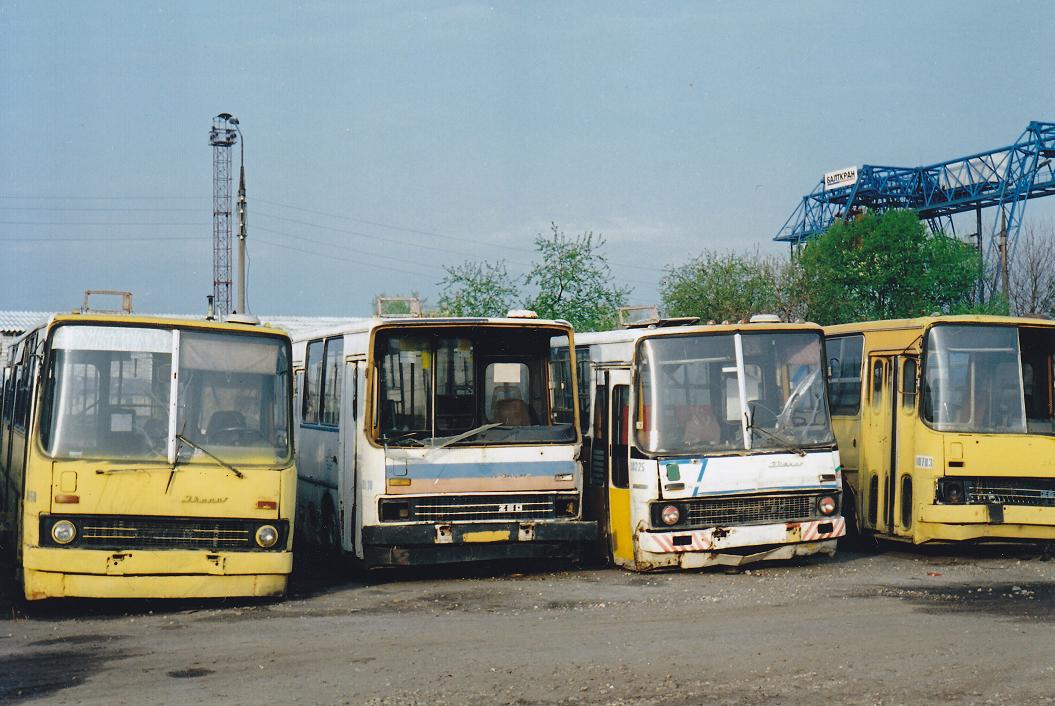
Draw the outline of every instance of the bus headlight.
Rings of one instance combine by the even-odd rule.
[[[677,524],[680,520],[680,509],[675,505],[670,504],[663,507],[660,514],[660,518],[663,524],[670,526]]]
[[[962,481],[958,480],[942,479],[938,481],[938,501],[947,504],[963,504],[965,500],[964,486]]]
[[[279,538],[279,532],[273,525],[263,525],[258,528],[255,535],[256,543],[262,548],[267,549],[275,546]]]
[[[77,534],[76,526],[68,520],[60,520],[51,527],[51,536],[54,541],[59,544],[64,545],[68,544],[76,538]]]
[[[837,509],[837,502],[833,496],[821,496],[817,502],[817,509],[822,516],[831,516]]]

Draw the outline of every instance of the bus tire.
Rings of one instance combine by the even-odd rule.
[[[845,521],[846,532],[844,536],[839,543],[849,549],[859,549],[863,541],[858,518],[856,495],[852,487],[844,479],[842,498],[842,515]]]

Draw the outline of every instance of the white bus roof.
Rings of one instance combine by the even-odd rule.
[[[339,334],[364,333],[380,326],[402,325],[413,326],[448,325],[485,325],[518,326],[534,328],[545,327],[570,328],[568,321],[527,318],[488,317],[393,317],[335,318],[320,325],[319,317],[299,319],[295,317],[272,317],[263,320],[268,323],[286,330],[294,341],[301,341],[326,337]]]

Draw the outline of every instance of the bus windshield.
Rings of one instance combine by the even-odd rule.
[[[829,445],[833,443],[822,370],[821,335],[815,332],[770,332],[757,333],[668,336],[641,339],[637,359],[637,406],[635,422],[637,446],[646,452],[675,454],[751,450],[799,450],[806,446]]]
[[[943,325],[932,327],[926,336],[922,414],[925,421],[940,431],[1055,434],[1055,417],[1053,361],[1055,357],[1055,331],[1048,328],[983,325]]]
[[[41,416],[41,441],[47,455],[57,458],[211,462],[200,446],[226,461],[271,465],[287,461],[290,455],[288,402],[289,366],[285,342],[274,337],[141,327],[63,325],[53,335]],[[173,381],[175,380],[176,424],[171,424]],[[174,351],[178,351],[178,363],[174,377],[172,363]],[[194,443],[178,443],[180,436]]]
[[[378,440],[386,444],[415,446],[497,444],[509,443],[572,442],[577,438],[573,423],[558,420],[557,406],[552,396],[556,389],[547,379],[550,342],[554,336],[568,335],[563,330],[472,327],[428,329],[418,328],[382,330],[376,336],[374,360],[378,382],[375,415]]]

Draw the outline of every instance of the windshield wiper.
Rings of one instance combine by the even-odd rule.
[[[752,432],[758,430],[779,444],[785,449],[793,452],[802,457],[806,456],[806,451],[789,440],[778,435],[760,426],[755,425],[749,415],[748,420],[748,430]]]
[[[230,471],[238,478],[244,478],[244,474],[229,463],[220,458],[205,448],[197,442],[193,441],[181,434],[177,434],[175,438],[179,441],[188,445],[198,450]],[[179,447],[177,447],[176,462],[173,466],[173,473],[174,471],[179,462]]]
[[[411,431],[393,438],[384,439],[385,445],[402,446],[411,443],[418,446],[423,446],[427,445],[421,440],[414,437],[414,435],[424,432],[418,431]]]
[[[435,449],[440,449],[453,444],[464,440],[481,433],[497,427],[504,426],[500,423],[488,423],[454,436],[448,438],[438,445],[433,447]]]

